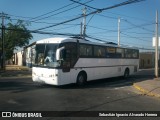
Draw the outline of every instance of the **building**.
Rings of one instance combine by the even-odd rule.
[[[154,60],[155,56],[155,53],[153,52],[143,52],[139,54],[139,68],[142,69],[150,68],[154,68],[155,58]]]
[[[35,55],[35,42],[23,48],[23,50],[19,51],[14,53],[11,59],[6,61],[6,64],[10,65],[14,65],[25,66],[32,67],[33,61],[34,63]]]
[[[26,66],[30,67],[31,69],[33,62],[34,64],[35,54],[35,46],[36,42],[33,43],[25,47],[24,48],[23,61],[23,65]]]
[[[6,61],[6,64],[11,65],[16,65],[23,66],[23,61],[22,63],[23,59],[23,51],[17,51],[19,52],[15,52],[12,57],[12,58]]]

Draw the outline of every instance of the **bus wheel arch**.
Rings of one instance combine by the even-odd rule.
[[[78,75],[77,76],[76,84],[79,86],[82,86],[86,84],[87,80],[87,73],[84,71],[80,71]]]
[[[127,68],[125,68],[124,74],[124,78],[128,78],[130,74],[130,70],[127,66]]]

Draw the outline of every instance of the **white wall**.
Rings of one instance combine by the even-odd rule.
[[[17,60],[18,64],[16,65],[22,66],[23,65],[22,60],[22,53],[24,52],[21,51],[19,52],[17,52],[17,58],[18,62]]]

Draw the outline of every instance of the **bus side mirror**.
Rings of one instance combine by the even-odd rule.
[[[66,47],[60,47],[62,48],[58,48],[56,52],[56,60],[58,61],[62,60],[61,57],[61,52],[63,54],[62,50],[63,52],[65,48]],[[63,57],[63,56],[62,55],[62,57]]]

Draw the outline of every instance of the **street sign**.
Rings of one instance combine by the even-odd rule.
[[[155,42],[156,38],[154,36],[152,39],[152,46],[155,47]],[[160,41],[157,43],[159,43],[159,47],[160,45]],[[160,36],[159,39],[160,40]]]

